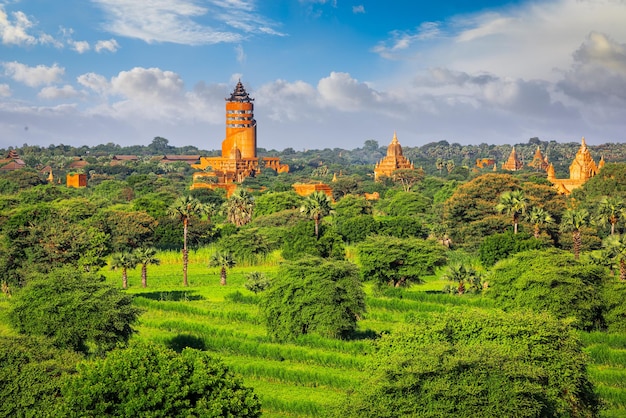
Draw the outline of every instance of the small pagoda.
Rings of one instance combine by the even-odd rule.
[[[546,155],[545,158],[541,152],[539,145],[536,150],[532,160],[528,165],[530,167],[534,168],[538,171],[546,171],[549,165],[548,159]]]
[[[403,155],[403,151],[401,145],[398,140],[395,130],[392,140],[387,149],[387,155],[380,160],[376,165],[374,170],[375,180],[377,180],[382,176],[390,177],[394,171],[401,169],[414,169],[414,164],[405,157]]]
[[[513,146],[512,150],[506,162],[502,164],[502,168],[503,170],[512,171],[518,171],[522,169],[524,165],[523,163],[518,157],[515,147]]]

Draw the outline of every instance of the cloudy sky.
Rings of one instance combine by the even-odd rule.
[[[465,144],[526,142],[532,137],[563,142],[578,141],[584,135],[590,144],[626,141],[626,0],[451,1],[305,0],[0,0],[0,146],[67,144],[77,146],[111,142],[123,145],[149,144],[156,135],[167,138],[173,146],[194,145],[204,149],[219,149],[224,135],[224,101],[240,78],[255,101],[259,146],[270,149],[356,148],[371,138],[386,146],[396,130],[402,145],[416,146],[440,140]]]

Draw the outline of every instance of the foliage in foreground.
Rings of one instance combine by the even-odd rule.
[[[546,311],[561,319],[574,318],[574,326],[580,329],[587,330],[601,327],[603,323],[602,314],[604,303],[601,296],[601,290],[606,278],[604,268],[576,261],[570,253],[555,248],[543,251],[536,250],[519,253],[508,259],[501,261],[493,268],[489,281],[489,289],[485,294],[495,300],[499,307],[506,310],[521,309],[530,309],[536,312]]]
[[[47,417],[54,416],[52,411],[61,393],[61,377],[63,373],[74,373],[75,365],[81,358],[79,354],[54,348],[43,338],[21,337],[0,337],[0,400],[0,416],[7,417],[11,416],[16,417]]]
[[[599,401],[587,376],[587,358],[576,335],[568,325],[547,315],[516,313],[508,314],[464,309],[417,320],[403,331],[383,336],[377,343],[377,350],[372,359],[373,374],[336,412],[338,416],[347,417],[375,416],[380,417],[402,417],[406,416],[435,417],[449,416],[460,417],[597,417]]]
[[[9,313],[9,320],[14,328],[21,334],[46,337],[57,347],[85,353],[100,353],[112,349],[119,343],[126,343],[134,332],[132,326],[141,311],[132,305],[132,299],[121,291],[103,282],[103,278],[95,274],[83,273],[71,266],[53,270],[48,274],[33,274],[25,286],[12,298]]]
[[[365,295],[358,277],[356,266],[347,261],[330,261],[309,256],[303,260],[285,263],[280,267],[277,278],[271,281],[271,287],[264,292],[261,307],[269,335],[280,341],[292,340],[301,335],[313,333],[332,338],[345,337],[355,330],[357,321],[366,312]]]
[[[261,404],[252,389],[248,388],[222,363],[212,358],[208,353],[186,347],[181,353],[154,345],[139,345],[126,349],[113,351],[104,359],[78,364],[78,374],[67,377],[62,389],[63,399],[60,416],[77,417],[126,416],[183,417],[195,416],[202,417],[260,417]]]

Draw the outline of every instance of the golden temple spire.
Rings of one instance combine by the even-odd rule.
[[[397,136],[396,132],[394,129],[394,133],[391,144],[395,144],[399,142]]]

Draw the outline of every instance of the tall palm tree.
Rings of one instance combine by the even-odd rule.
[[[535,205],[527,215],[527,221],[533,225],[534,231],[534,236],[537,240],[540,235],[541,227],[553,224],[555,219],[544,209]]]
[[[611,226],[611,235],[615,235],[615,228],[617,223],[626,216],[626,208],[622,199],[615,197],[605,197],[599,202],[596,214],[598,223],[604,226],[608,222]]]
[[[572,232],[573,246],[573,251],[575,259],[579,259],[580,252],[582,244],[581,229],[589,224],[590,220],[590,213],[585,209],[580,208],[578,209],[568,209],[563,215],[561,223],[561,229],[565,232]]]
[[[234,267],[236,263],[231,253],[225,252],[216,252],[212,254],[209,263],[209,267],[220,267],[220,284],[223,286],[227,284],[227,269]]]
[[[156,256],[156,249],[152,248],[139,248],[135,250],[135,256],[138,263],[142,265],[141,272],[142,283],[142,287],[147,288],[147,267],[149,264],[158,265],[160,264],[160,260]]]
[[[183,223],[183,285],[188,286],[187,270],[188,264],[188,252],[187,241],[189,221],[192,217],[201,216],[207,212],[207,208],[198,200],[189,196],[185,196],[177,199],[168,210],[168,214],[172,217],[179,220]]]
[[[517,234],[518,230],[519,217],[524,214],[528,205],[528,202],[522,190],[515,190],[513,191],[508,191],[504,192],[500,195],[500,199],[498,205],[496,205],[496,210],[500,213],[505,213],[508,215],[512,215],[514,227],[514,234]]]
[[[237,188],[225,204],[226,206],[227,217],[228,221],[238,226],[245,225],[251,221],[254,209],[254,199],[251,194],[242,188]]]
[[[137,259],[134,254],[126,251],[114,254],[112,258],[110,269],[115,270],[122,269],[122,284],[124,289],[127,289],[128,285],[127,269],[134,269],[137,265]]]
[[[603,240],[603,247],[605,248],[607,256],[612,259],[618,262],[619,268],[619,276],[621,281],[626,281],[626,235],[612,235]]]
[[[315,235],[318,240],[319,238],[319,224],[322,218],[332,213],[333,211],[331,204],[331,199],[324,193],[320,191],[315,191],[305,199],[300,209],[300,211],[315,221]]]

